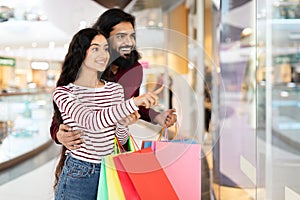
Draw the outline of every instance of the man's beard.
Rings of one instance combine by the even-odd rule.
[[[103,71],[105,72],[99,72],[98,74],[98,78],[103,80],[115,82],[115,76],[116,72],[114,72],[111,70],[111,66],[115,64],[118,68],[118,70],[123,69],[128,69],[135,65],[137,61],[141,58],[139,54],[136,50],[131,51],[125,58],[117,51],[116,50],[111,48],[110,51],[110,60],[108,64],[108,67]]]
[[[133,50],[129,53],[131,54],[125,54],[126,58],[119,53],[119,52],[112,48],[110,50],[110,60],[109,64],[112,64],[117,66],[121,69],[127,69],[131,67],[137,62],[140,57],[137,51],[135,50]]]

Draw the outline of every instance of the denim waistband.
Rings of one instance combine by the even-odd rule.
[[[99,169],[101,168],[101,164],[93,163],[85,161],[83,161],[73,157],[72,156],[71,154],[67,154],[67,156],[66,160],[70,160],[72,162],[76,162],[76,163],[90,167],[94,169]]]

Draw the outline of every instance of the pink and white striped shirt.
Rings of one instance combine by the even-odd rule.
[[[78,150],[70,150],[73,157],[84,161],[95,163],[100,163],[102,158],[103,157],[113,153],[114,138],[116,135],[122,145],[127,141],[129,134],[128,127],[122,125],[116,122],[138,109],[132,98],[124,101],[124,90],[120,84],[112,82],[105,82],[104,86],[100,88],[90,88],[76,85],[71,83],[66,86],[57,87],[53,93],[53,99],[60,111],[64,124],[70,126],[74,130],[82,130],[86,134],[83,138],[85,142],[81,146]]]

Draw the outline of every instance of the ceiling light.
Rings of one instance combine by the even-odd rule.
[[[55,47],[55,42],[51,41],[50,43],[49,41],[49,48],[52,49]]]
[[[290,94],[286,91],[281,91],[280,94],[281,97],[288,97],[289,95]]]
[[[35,47],[33,48],[37,47],[37,43],[35,42],[33,42],[32,45],[32,47]]]
[[[150,20],[148,23],[149,26],[154,26],[155,22],[154,24],[154,21]]]
[[[67,44],[64,44],[64,48],[67,49],[69,48],[69,43],[65,43]]]
[[[39,20],[42,21],[47,21],[48,19],[48,17],[46,15],[42,14],[40,15],[39,16]]]
[[[31,68],[37,70],[48,70],[49,68],[49,63],[47,62],[39,62],[35,61],[31,63]]]
[[[296,87],[297,86],[296,83],[292,82],[288,82],[290,83],[287,83],[287,87],[292,88]]]
[[[85,21],[80,21],[79,29],[80,28],[81,29],[86,28],[87,22]]]

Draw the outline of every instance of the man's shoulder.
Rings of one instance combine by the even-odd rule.
[[[142,64],[141,63],[137,61],[133,66],[133,67],[137,67],[142,68]]]
[[[121,78],[122,80],[122,82],[136,82],[136,81],[140,82],[142,78],[143,74],[143,69],[140,63],[136,62],[132,67],[125,69],[120,69],[116,75],[116,82],[120,82]]]
[[[142,70],[142,66],[141,63],[137,62],[135,62],[131,67],[123,69],[121,67],[118,72],[118,73],[122,73],[121,74],[123,73],[130,72],[137,70]]]

